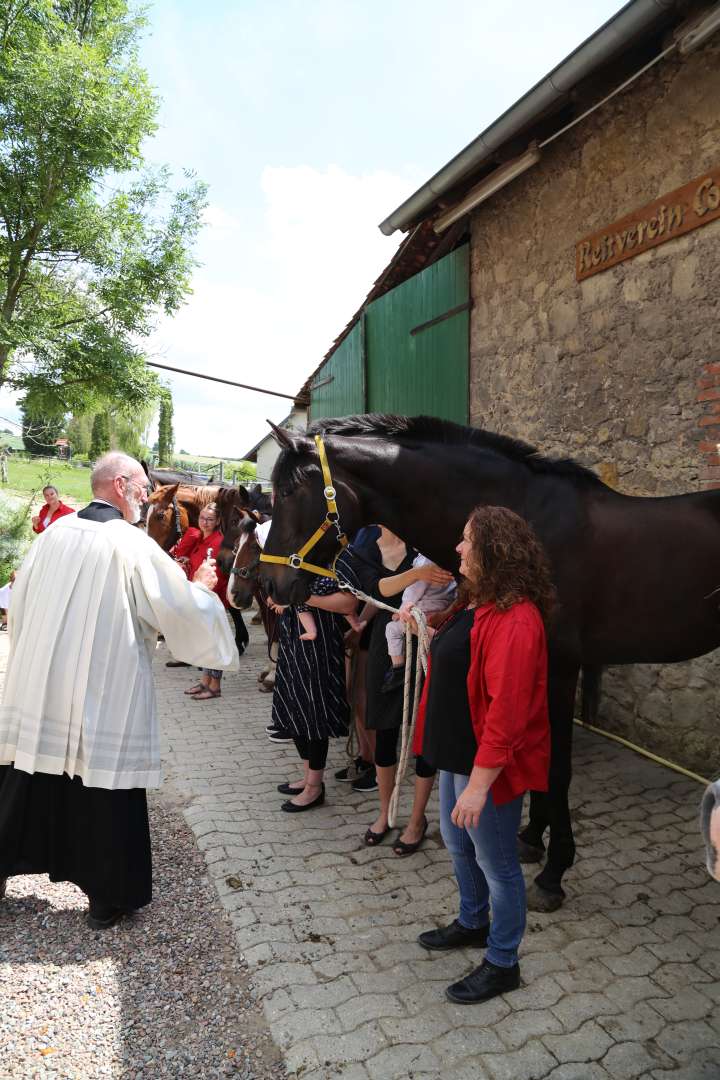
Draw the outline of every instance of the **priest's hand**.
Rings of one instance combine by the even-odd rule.
[[[212,591],[214,589],[218,579],[214,560],[205,560],[198,568],[193,577],[193,582],[203,585]]]

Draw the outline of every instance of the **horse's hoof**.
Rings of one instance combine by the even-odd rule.
[[[559,909],[562,905],[565,898],[564,892],[557,893],[547,891],[534,883],[529,886],[527,893],[527,902],[528,910],[535,912],[550,913]]]
[[[545,849],[542,847],[538,847],[529,844],[518,835],[517,842],[517,847],[519,859],[522,864],[534,864],[542,862],[545,855]]]

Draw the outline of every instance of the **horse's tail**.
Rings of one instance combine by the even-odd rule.
[[[601,698],[602,666],[596,665],[589,665],[582,668],[581,698],[581,721],[597,727],[599,708]]]

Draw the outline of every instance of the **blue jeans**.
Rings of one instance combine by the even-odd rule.
[[[491,904],[492,914],[486,959],[500,967],[511,967],[518,962],[518,948],[524,932],[526,919],[526,900],[524,880],[517,852],[517,835],[520,823],[523,797],[519,796],[508,804],[496,806],[490,793],[476,828],[459,828],[451,822],[451,815],[458,797],[468,784],[469,776],[441,771],[439,784],[441,833],[446,847],[451,856],[460,896],[459,923],[470,930],[489,924]]]

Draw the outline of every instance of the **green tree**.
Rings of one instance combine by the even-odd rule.
[[[95,415],[93,421],[89,454],[90,459],[94,461],[111,449],[109,418],[107,412],[100,412]]]
[[[62,420],[52,416],[45,415],[32,398],[26,398],[21,404],[22,437],[25,448],[30,454],[41,456],[52,456],[56,454],[55,440],[61,435],[63,428]]]
[[[47,413],[86,410],[113,403],[130,412],[157,392],[157,377],[146,368],[138,341],[151,331],[156,314],[176,312],[187,295],[194,261],[191,252],[207,190],[188,173],[186,186],[173,194],[168,170],[145,171],[140,144],[154,132],[159,103],[137,58],[137,45],[144,18],[130,10],[127,0],[0,0],[0,384],[30,391]]]
[[[171,392],[166,388],[162,393],[160,400],[160,409],[158,427],[158,441],[159,467],[166,467],[172,465],[172,460],[174,448],[174,435],[172,423],[173,415],[173,404]]]
[[[73,454],[89,454],[94,416],[89,413],[79,413],[72,416],[66,426],[66,435],[70,443]]]

